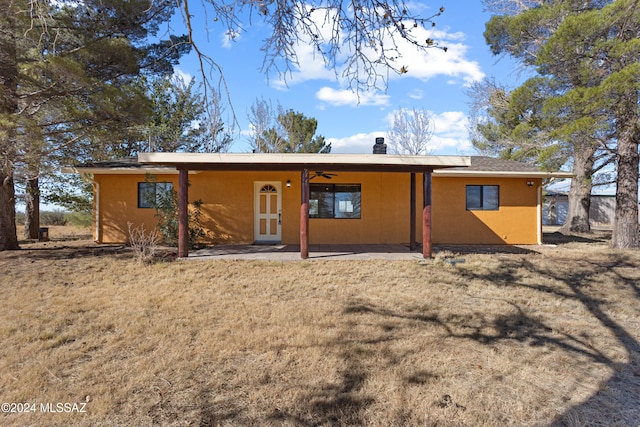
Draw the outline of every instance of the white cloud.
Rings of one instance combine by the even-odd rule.
[[[430,144],[434,149],[435,154],[454,151],[459,152],[471,150],[472,145],[469,139],[468,128],[468,119],[463,112],[454,111],[437,114],[433,114],[434,126],[434,134]]]
[[[472,145],[470,141],[467,128],[468,120],[464,112],[454,111],[437,114],[431,111],[431,116],[434,123],[434,133],[432,138],[429,143],[432,153],[437,155],[450,154],[458,154],[462,152],[467,152],[472,149]],[[367,133],[359,133],[354,135],[341,138],[327,138],[327,141],[332,143],[332,153],[371,153],[373,145],[376,137],[386,137],[386,130]],[[384,118],[384,123],[389,126],[393,117],[393,111]]]
[[[353,90],[345,89],[336,90],[329,87],[323,87],[316,92],[316,98],[324,102],[334,106],[380,106],[385,106],[389,104],[389,96],[378,92],[357,93]]]
[[[232,29],[228,30],[221,34],[222,47],[228,49],[232,49],[233,43],[238,41],[241,36],[242,30],[240,27],[236,29]]]
[[[411,98],[416,100],[420,100],[423,99],[424,95],[424,91],[421,89],[414,89],[407,95]]]
[[[384,41],[386,46],[398,45],[399,57],[396,64],[398,69],[403,66],[408,69],[408,73],[404,74],[389,73],[381,64],[378,70],[379,75],[392,79],[413,77],[425,81],[440,76],[447,76],[451,78],[449,83],[454,84],[462,83],[468,85],[475,81],[481,80],[485,76],[478,62],[467,58],[469,46],[464,43],[466,36],[463,32],[453,32],[432,28],[417,27],[411,31],[416,40],[423,41],[429,38],[435,40],[442,46],[446,46],[447,51],[435,47],[425,50],[419,50],[405,39]],[[286,82],[280,81],[275,83],[277,87],[282,88],[311,80],[340,80],[345,70],[339,66],[337,72],[326,68],[324,60],[315,50],[314,45],[303,40],[295,47],[299,62],[298,67],[286,76]],[[321,35],[326,41],[331,37],[330,32],[332,20],[325,20],[325,15],[315,11],[313,15],[321,30]],[[349,55],[348,46],[343,46],[337,54],[336,63],[340,64]],[[365,50],[364,54],[374,59],[377,55],[372,48]],[[341,84],[346,87],[346,81]]]
[[[311,80],[335,80],[336,76],[335,72],[327,68],[322,57],[314,51],[313,46],[309,44],[304,44],[297,47],[296,52],[298,59],[298,64],[295,71],[282,76],[278,79],[273,80],[273,86],[277,89],[285,90],[290,86]]]
[[[184,71],[177,67],[174,67],[173,71],[173,78],[174,80],[183,82],[185,84],[189,84],[193,78],[193,75],[190,74]]]
[[[375,137],[385,137],[385,132],[381,131],[375,131],[377,132],[366,133],[362,133],[342,138],[327,138],[327,141],[330,142],[332,147],[331,152],[334,153],[344,153],[367,154],[371,154],[375,143]]]
[[[456,83],[461,79],[466,86],[475,81],[481,80],[485,76],[478,62],[467,59],[468,46],[463,43],[465,36],[462,32],[450,33],[444,31],[417,27],[415,31],[415,37],[419,40],[430,38],[439,42],[442,46],[446,46],[447,51],[437,48],[431,48],[424,51],[419,51],[407,42],[398,43],[400,53],[399,66],[405,66],[409,71],[404,75],[391,75],[392,78],[404,78],[411,77],[426,80],[439,76],[446,76],[454,78],[449,83]]]

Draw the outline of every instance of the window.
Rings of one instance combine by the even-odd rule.
[[[173,185],[169,182],[138,182],[138,208],[154,208],[160,201],[161,197],[169,195],[173,190]]]
[[[466,210],[499,210],[499,186],[495,185],[466,185]]]
[[[311,218],[360,218],[361,210],[361,184],[310,184],[309,214]]]

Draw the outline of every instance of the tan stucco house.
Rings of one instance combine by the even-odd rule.
[[[571,174],[544,172],[525,164],[478,156],[403,156],[382,154],[357,154],[143,153],[138,158],[82,165],[72,170],[91,177],[94,183],[94,240],[101,243],[127,242],[128,223],[145,225],[147,229],[155,226],[154,210],[148,203],[149,194],[175,188],[180,195],[181,215],[186,216],[187,201],[201,200],[202,222],[207,232],[206,244],[243,244],[264,243],[300,244],[304,256],[305,244],[407,244],[414,248],[416,242],[423,242],[425,256],[430,256],[431,244],[540,244],[542,240],[542,185],[545,178],[568,178]]]

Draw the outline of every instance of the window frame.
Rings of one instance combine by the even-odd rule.
[[[137,207],[140,209],[152,209],[156,207],[145,198],[147,197],[143,197],[143,191],[150,191],[149,189],[143,190],[144,187],[150,188],[152,187],[153,194],[153,198],[155,201],[156,206],[158,202],[158,195],[163,192],[165,193],[173,191],[173,183],[168,181],[158,182],[138,182],[137,193]],[[162,186],[162,190],[158,191],[158,186]],[[149,193],[149,199],[151,196]]]
[[[323,183],[312,183],[310,187],[309,212],[309,218],[316,219],[361,219],[362,215],[361,199],[362,195],[362,189],[361,184]],[[353,200],[340,200],[340,194],[357,193],[357,201],[354,205]],[[345,206],[351,206],[353,215],[344,215],[345,211],[338,208],[342,203]],[[329,196],[314,198],[314,194],[318,195],[323,193]],[[353,191],[344,191],[351,187]]]
[[[466,184],[465,201],[465,206],[467,211],[498,211],[500,208],[500,185],[490,184],[492,185],[476,184]],[[479,201],[478,206],[470,206],[470,201],[469,192],[471,188],[475,188],[479,189]],[[489,196],[485,193],[485,189],[495,189],[496,193],[495,200],[495,205],[489,203],[493,197],[486,197]]]

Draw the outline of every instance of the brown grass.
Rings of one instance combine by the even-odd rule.
[[[85,402],[86,413],[27,413],[0,414],[1,425],[202,425],[320,425],[420,426],[425,425],[606,425],[637,426],[640,422],[640,253],[609,250],[605,243],[566,241],[556,247],[532,247],[510,253],[462,253],[460,248],[441,248],[435,261],[308,261],[286,262],[242,261],[182,261],[141,266],[124,247],[96,246],[86,241],[24,244],[22,251],[0,253],[0,401],[5,402]],[[451,266],[448,260],[465,260]]]

